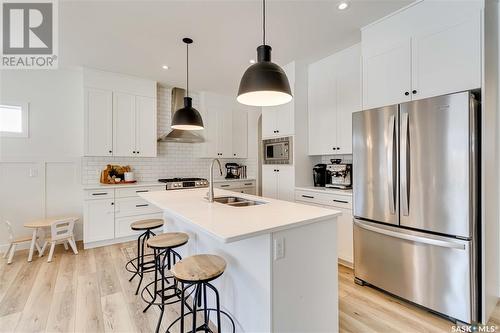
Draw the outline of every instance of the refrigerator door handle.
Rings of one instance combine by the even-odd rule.
[[[399,231],[394,231],[383,228],[376,227],[357,221],[353,222],[359,227],[366,230],[385,235],[391,237],[397,238],[419,243],[426,244],[448,248],[452,248],[462,250],[466,250],[466,245],[458,241],[442,240],[440,239],[423,237],[405,233],[403,230]]]
[[[387,164],[387,168],[388,176],[387,174],[388,184],[389,208],[391,214],[395,214],[396,210],[395,209],[394,172],[394,145],[395,123],[395,116],[391,115],[389,119],[389,128],[388,151],[387,158],[388,156]]]
[[[409,174],[408,170],[409,144],[408,138],[409,130],[409,116],[407,112],[402,112],[401,117],[402,130],[401,133],[401,156],[400,163],[401,167],[400,171],[401,195],[401,205],[402,215],[407,216],[409,215],[409,182],[408,178]]]

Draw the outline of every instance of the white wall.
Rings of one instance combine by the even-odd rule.
[[[30,235],[30,230],[24,228],[23,224],[31,220],[52,216],[71,215],[81,216],[82,206],[80,184],[80,158],[83,146],[83,95],[81,70],[12,70],[1,72],[0,101],[8,101],[29,103],[29,138],[12,138],[0,137],[0,220],[7,219],[13,224],[16,235]],[[3,223],[0,227],[0,246],[5,245],[7,236]],[[81,221],[76,230],[76,236],[81,239]]]

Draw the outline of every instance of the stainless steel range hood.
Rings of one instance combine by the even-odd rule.
[[[174,129],[169,132],[169,133],[158,138],[157,142],[167,142],[190,143],[200,143],[205,141],[202,135],[194,131],[190,131]],[[185,89],[179,88],[172,88],[171,103],[171,115],[184,106]]]

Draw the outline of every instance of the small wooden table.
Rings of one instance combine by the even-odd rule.
[[[24,224],[24,227],[33,229],[32,239],[31,241],[28,259],[28,262],[31,262],[33,255],[35,246],[37,250],[41,255],[41,248],[37,241],[38,233],[38,229],[49,228],[54,222],[70,218],[75,218],[70,216],[68,217],[64,217],[50,218],[42,219],[31,222]]]

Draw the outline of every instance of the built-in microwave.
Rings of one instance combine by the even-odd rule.
[[[263,164],[292,164],[292,137],[282,137],[273,139],[263,140]]]

